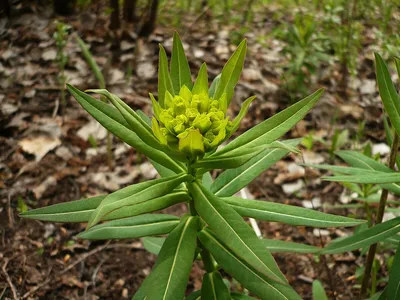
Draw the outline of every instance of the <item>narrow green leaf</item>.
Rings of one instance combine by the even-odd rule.
[[[256,99],[256,96],[252,96],[245,100],[241,107],[239,114],[233,119],[232,123],[233,123],[232,127],[229,131],[225,140],[228,140],[231,135],[236,132],[239,127],[241,122],[245,115],[246,115],[251,103]]]
[[[192,90],[192,94],[203,94],[203,92],[206,96],[208,93],[208,76],[206,63],[203,63],[201,66],[197,77]]]
[[[357,168],[366,169],[374,171],[385,172],[394,172],[394,171],[385,165],[361,153],[355,151],[345,150],[341,150],[343,151],[338,151],[334,153],[339,156],[342,159],[348,164],[353,167]]]
[[[325,290],[322,284],[319,280],[314,280],[312,286],[312,288],[313,300],[328,300]]]
[[[237,168],[229,169],[225,171],[217,177],[211,186],[211,191],[216,195],[222,197],[231,196],[233,195],[247,185],[264,171],[270,167],[286,155],[287,155],[289,151],[282,149],[274,148],[276,149],[267,149],[263,151],[249,160],[244,164]],[[292,140],[285,141],[283,142],[292,147],[297,146],[301,139]]]
[[[397,249],[389,276],[389,280],[388,285],[385,292],[385,295],[387,299],[400,299],[400,268],[397,266],[400,266],[400,244]],[[397,59],[396,62],[397,64]]]
[[[209,90],[209,97],[215,99],[216,99],[215,96],[216,89],[219,84],[219,83],[221,79],[221,74],[218,74],[214,79],[211,84]]]
[[[158,255],[164,243],[166,238],[158,237],[145,237],[142,239],[144,248],[149,252],[153,254]]]
[[[230,249],[207,228],[199,232],[198,236],[201,242],[208,251],[209,250],[217,262],[224,270],[237,280],[245,287],[253,293],[263,299],[286,299],[288,300],[301,299],[293,289],[288,285],[279,283],[273,280],[267,279],[263,276],[260,273],[250,266],[241,258]]]
[[[158,78],[158,97],[159,103],[162,108],[165,108],[165,95],[167,91],[171,93],[171,95],[175,95],[171,78],[169,73],[168,66],[168,61],[167,56],[165,50],[161,44],[158,46],[160,47],[159,54]]]
[[[376,71],[377,80],[379,92],[385,109],[394,128],[400,136],[400,99],[395,87],[391,79],[390,74],[388,68],[386,64],[378,53],[375,53]]]
[[[359,152],[353,151],[343,150],[345,151],[340,151],[336,152],[336,156],[337,155],[347,163],[352,166],[358,168],[367,169],[373,171],[378,171],[382,172],[393,173],[394,171],[385,165]],[[390,184],[381,184],[380,186],[400,196],[400,185],[395,183]]]
[[[158,102],[157,101],[154,97],[152,93],[149,93],[150,98],[152,102],[152,107],[154,115],[158,121],[159,119],[160,121],[159,117],[162,111],[162,109]]]
[[[208,170],[217,169],[225,169],[236,168],[242,165],[258,154],[266,149],[265,145],[260,147],[243,149],[243,150],[233,155],[229,153],[225,155],[215,156],[210,156],[200,160],[196,161],[193,165],[194,168],[200,168]]]
[[[320,89],[311,95],[282,111],[278,113],[247,131],[234,140],[221,150],[216,152],[215,155],[223,154],[228,152],[233,153],[240,151],[243,148],[251,148],[271,143],[281,137],[287,132],[306,115],[317,102],[321,96],[324,90]]]
[[[194,257],[196,246],[196,233],[198,229],[198,217],[189,216],[182,219],[179,225],[169,234],[162,247],[152,272],[145,281],[142,286],[135,295],[133,299],[144,299],[143,295],[148,299],[172,300],[183,299]]]
[[[367,229],[361,232],[335,242],[334,240],[325,248],[318,254],[333,254],[346,252],[369,246],[376,243],[384,240],[394,235],[400,231],[400,217],[390,220]]]
[[[89,228],[102,220],[105,216],[122,207],[129,206],[151,199],[159,197],[168,193],[174,189],[181,183],[194,177],[184,173],[175,176],[148,181],[126,187],[109,195],[103,200],[90,217],[87,227]]]
[[[207,188],[207,189],[211,189],[210,188],[213,183],[213,180],[211,175],[210,172],[207,172],[203,174],[202,178],[202,182],[203,186]]]
[[[264,201],[252,200],[245,199],[238,197],[229,197],[225,198],[221,198],[226,203],[236,210],[240,215],[266,221],[279,222],[297,226],[328,227],[354,226],[366,222],[363,220],[359,220],[341,216],[334,215],[300,207]]]
[[[282,283],[286,283],[286,279],[280,271],[271,254],[265,248],[260,239],[256,236],[254,232],[244,221],[242,217],[220,199],[215,196],[199,183],[196,181],[187,185],[192,196],[196,210],[202,218],[218,236],[234,253],[250,266],[268,278]]]
[[[149,146],[140,139],[131,129],[129,125],[122,116],[115,108],[88,95],[80,91],[67,83],[67,87],[69,91],[88,113],[92,115],[94,118],[108,130],[116,136],[131,146],[151,159],[178,173],[184,171],[185,169],[170,157],[164,153]]]
[[[201,291],[201,299],[218,300],[231,300],[230,292],[225,284],[221,275],[217,270],[213,272],[204,274],[203,279]]]
[[[87,222],[92,212],[98,207],[102,200],[106,198],[107,195],[100,195],[81,200],[77,200],[64,203],[61,203],[31,210],[25,212],[20,214],[21,217],[26,218],[40,220],[44,221],[59,222]]]
[[[190,198],[186,191],[177,191],[175,192],[171,192],[159,197],[143,200],[137,199],[134,204],[122,207],[113,211],[108,214],[104,216],[103,220],[110,220],[124,218],[152,212],[160,210],[185,201],[189,201]]]
[[[96,78],[99,83],[100,88],[105,88],[105,82],[104,77],[98,65],[92,55],[88,47],[84,42],[79,36],[76,36],[76,39],[84,57]]]
[[[243,40],[235,51],[229,59],[225,65],[221,73],[221,77],[215,91],[214,99],[218,99],[225,93],[227,94],[227,98],[228,104],[230,103],[234,92],[234,88],[240,77],[243,67],[247,49],[247,41]]]
[[[343,182],[347,182],[365,184],[389,184],[396,183],[400,182],[400,173],[393,173],[375,172],[371,172],[365,171],[364,174],[366,175],[349,175],[326,177],[322,177],[322,179],[328,181]]]
[[[60,222],[88,222],[91,215],[100,204],[103,199],[107,196],[103,195],[90,198],[62,203],[49,206],[28,211],[24,213],[20,214],[21,217],[45,221]],[[163,196],[139,202],[133,205],[123,207],[112,212],[104,217],[104,220],[111,220],[121,218],[130,217],[163,209],[178,203],[191,200],[186,191],[175,191]]]
[[[163,150],[164,148],[158,141],[155,137],[150,126],[138,116],[136,112],[115,95],[104,89],[92,89],[85,92],[96,93],[102,95],[108,98],[111,103],[115,106],[124,118],[131,128],[139,137],[142,140],[147,144],[159,150]]]
[[[77,235],[78,238],[90,240],[122,239],[139,238],[145,236],[157,235],[169,233],[172,230],[179,224],[179,217],[163,214],[142,214],[144,215],[110,221],[93,227]]]
[[[189,66],[184,50],[182,43],[179,36],[175,31],[173,39],[173,46],[171,60],[171,67],[170,65],[171,73],[171,77],[175,94],[179,94],[179,92],[182,86],[185,85],[191,90],[193,85]]]
[[[283,252],[304,253],[315,253],[320,252],[321,248],[314,246],[297,243],[293,242],[278,240],[266,239],[262,239],[262,240],[264,244],[271,253]]]

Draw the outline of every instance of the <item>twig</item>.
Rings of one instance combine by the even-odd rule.
[[[371,274],[372,266],[374,261],[377,248],[377,243],[370,246],[365,267],[364,273],[360,295],[359,299],[363,299],[367,292],[368,287]],[[376,216],[375,225],[382,223],[383,218],[386,206],[388,195],[388,190],[383,189],[381,195],[377,214]],[[399,146],[399,137],[396,131],[394,133],[394,138],[391,149],[389,163],[389,168],[394,169],[396,158],[397,153]]]
[[[15,299],[20,299],[17,293],[16,289],[11,280],[10,276],[9,276],[7,271],[6,268],[8,264],[8,263],[12,258],[11,259],[5,258],[4,261],[4,263],[2,267],[2,270],[6,278],[6,280],[12,292],[14,300]]]
[[[11,205],[11,193],[8,193],[7,200],[7,212],[9,224],[9,228],[12,229],[14,226],[14,218]]]
[[[82,254],[79,258],[57,274],[56,273],[56,277],[60,276],[64,274],[73,268],[78,264],[85,260],[89,257],[103,250],[117,248],[128,248],[140,250],[144,250],[144,248],[136,244],[110,244],[110,240],[105,244],[97,247],[89,252]],[[50,276],[48,276],[48,278],[44,281],[38,285],[36,286],[31,290],[25,293],[22,297],[22,299],[26,299],[27,298],[38,290],[45,286],[52,280]]]

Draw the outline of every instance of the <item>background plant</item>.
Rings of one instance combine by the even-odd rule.
[[[106,88],[105,80],[104,76],[95,60],[90,51],[88,47],[84,42],[79,36],[76,36],[76,39],[81,50],[84,58],[89,66],[91,70],[98,82],[99,86],[102,90]],[[112,141],[112,137],[109,131],[107,133],[107,158],[108,166],[111,170],[113,164]],[[107,99],[105,97],[101,97],[102,102],[107,102]]]
[[[378,242],[393,244],[399,246],[399,238],[398,231],[400,217],[398,217],[382,223],[384,214],[386,210],[391,211],[387,208],[389,191],[397,195],[400,194],[399,185],[396,183],[400,182],[400,174],[395,170],[395,166],[398,156],[400,125],[400,115],[397,110],[400,104],[399,96],[393,83],[387,66],[379,54],[375,54],[377,81],[380,94],[385,110],[391,122],[393,129],[386,125],[387,140],[391,147],[391,151],[389,161],[387,166],[363,154],[353,151],[342,151],[337,153],[343,160],[352,167],[347,167],[315,165],[309,165],[318,168],[330,170],[337,173],[341,173],[346,175],[338,175],[331,177],[325,177],[326,180],[341,182],[350,187],[359,194],[364,196],[360,200],[365,201],[369,228],[361,228],[351,237],[342,240],[336,243],[336,245],[346,240],[354,242],[361,238],[375,241],[372,243],[368,243],[369,248],[363,275],[361,288],[360,299],[364,299],[368,292],[369,282],[372,276],[371,288],[369,291],[370,296],[374,296],[380,299],[395,299],[400,296],[398,288],[400,281],[400,275],[393,267],[390,273],[388,284],[385,290],[376,295],[377,281],[377,274],[379,267],[379,261],[375,257],[378,247]],[[375,216],[372,216],[369,205],[373,200],[369,196],[376,193],[381,189],[379,199],[375,200],[379,205]],[[400,61],[395,59],[397,69],[400,75]],[[394,260],[398,261],[398,248]],[[356,185],[361,183],[361,187]]]
[[[236,138],[221,150],[216,148],[235,132],[254,97],[245,101],[237,117],[230,121],[225,115],[241,73],[246,52],[246,41],[242,42],[209,88],[206,64],[202,65],[196,80],[192,82],[189,66],[179,37],[175,33],[170,69],[164,49],[160,45],[158,102],[151,93],[154,115],[152,121],[140,111],[134,111],[116,96],[103,89],[91,90],[108,98],[113,107],[69,85],[68,89],[80,104],[109,131],[148,157],[162,178],[131,185],[113,193],[41,208],[23,213],[23,217],[48,221],[67,222],[88,222],[86,231],[80,233],[79,238],[94,240],[101,239],[135,238],[168,234],[166,238],[151,237],[144,239],[144,245],[153,253],[159,253],[153,270],[136,293],[133,299],[179,299],[184,297],[190,270],[194,259],[201,258],[206,272],[201,290],[196,292],[187,299],[200,295],[204,299],[227,299],[240,296],[230,293],[219,270],[223,269],[252,293],[264,299],[300,299],[279,269],[269,251],[285,251],[307,253],[322,253],[326,251],[343,251],[342,247],[335,249],[339,242],[324,250],[317,247],[290,242],[259,239],[242,218],[249,217],[267,221],[281,222],[296,226],[329,227],[359,225],[364,221],[266,201],[249,200],[233,196],[266,169],[289,152],[298,152],[296,146],[301,140],[278,141],[286,132],[307,114],[321,96],[322,89],[259,124]],[[149,214],[180,202],[187,202],[189,214],[180,217],[164,214]],[[214,180],[210,175],[209,171],[215,169],[226,169]]]

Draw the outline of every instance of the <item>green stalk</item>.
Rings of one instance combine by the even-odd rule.
[[[371,274],[371,271],[375,256],[378,244],[374,244],[370,246],[366,262],[364,273],[361,290],[359,299],[361,300],[365,298],[367,291]],[[388,195],[388,190],[384,189],[383,188],[381,196],[378,210],[376,218],[375,225],[382,223],[383,217],[385,211]],[[389,168],[393,169],[396,161],[396,157],[399,146],[399,138],[398,134],[394,131],[394,139],[392,144],[389,162]]]

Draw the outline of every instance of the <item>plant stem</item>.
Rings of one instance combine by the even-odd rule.
[[[203,261],[204,267],[205,270],[210,273],[211,271],[212,273],[215,269],[214,262],[213,264],[213,259],[209,252],[201,245],[201,256]]]
[[[361,290],[359,300],[363,299],[366,295],[371,273],[372,266],[375,258],[376,248],[377,250],[377,243],[370,246],[365,267],[364,273]],[[383,188],[381,196],[378,210],[375,222],[375,225],[382,223],[384,213],[388,196],[388,191]],[[399,146],[399,138],[398,134],[394,131],[394,139],[392,144],[389,162],[389,168],[393,169],[396,161],[396,157]]]

